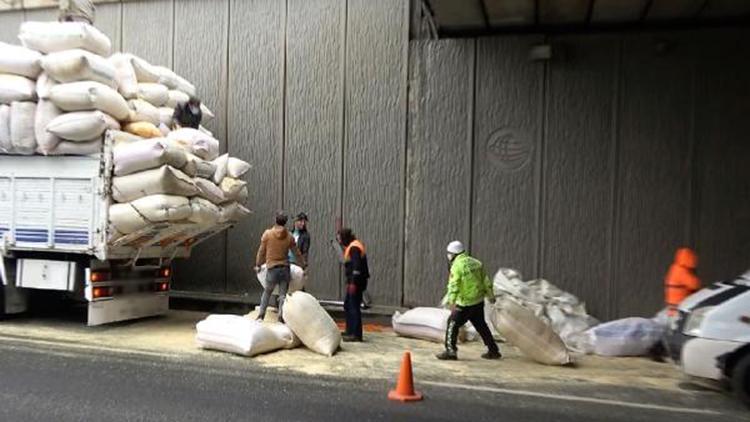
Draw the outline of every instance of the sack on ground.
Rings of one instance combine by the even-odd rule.
[[[245,218],[251,214],[250,210],[249,210],[242,205],[236,202],[232,202],[221,206],[221,217],[219,221],[221,223],[234,223],[239,221]]]
[[[119,232],[125,234],[130,234],[135,232],[154,223],[178,221],[187,219],[191,216],[192,210],[190,202],[187,198],[178,196],[157,194],[143,197],[127,203],[111,205],[109,212],[110,224]]]
[[[99,110],[113,117],[118,120],[125,120],[130,114],[130,108],[125,100],[118,92],[111,88],[98,82],[86,81],[61,84],[53,87],[50,91],[49,99],[62,110],[67,111],[78,111]]]
[[[36,103],[32,102],[12,102],[10,108],[10,136],[13,152],[17,154],[30,155],[34,154],[37,146],[36,142],[34,122],[36,111]]]
[[[664,326],[651,319],[632,317],[613,321],[595,326],[587,331],[595,354],[603,356],[640,356],[647,355],[650,349],[659,342],[664,332]]]
[[[138,81],[132,63],[132,56],[121,53],[114,53],[109,59],[115,69],[115,82],[116,80],[118,90],[123,97],[127,99],[133,99],[137,97],[138,93]]]
[[[36,79],[39,75],[41,71],[40,63],[42,56],[39,52],[20,46],[0,42],[0,73],[5,73],[19,75],[32,79]]]
[[[515,346],[526,356],[540,363],[551,365],[563,365],[571,363],[571,358],[564,344],[560,338],[545,322],[541,320],[531,311],[521,306],[511,299],[507,298],[498,302],[491,322],[500,333],[506,338],[508,342]]]
[[[103,145],[103,140],[101,137],[94,140],[79,142],[81,141],[67,141],[63,140],[53,149],[49,151],[47,155],[89,155],[101,153]]]
[[[169,165],[175,168],[182,168],[187,162],[186,154],[181,150],[168,147],[162,138],[154,138],[152,139],[145,139],[139,142],[117,146],[113,149],[114,174],[117,176],[122,176],[141,171],[160,167],[164,165]]]
[[[108,37],[95,27],[83,22],[35,22],[31,21],[21,24],[19,38],[25,47],[45,53],[50,53],[73,49],[83,49],[102,56],[109,56],[111,49],[111,42]]]
[[[417,307],[402,313],[396,311],[392,318],[392,325],[395,333],[400,336],[420,339],[439,343],[443,343],[445,339],[450,311],[442,308],[422,307]],[[459,332],[459,341],[465,341],[465,326]]]
[[[8,74],[0,74],[0,104],[9,104],[15,101],[34,101],[36,98],[36,87],[35,82],[23,76]]]
[[[169,100],[168,89],[166,86],[156,83],[138,83],[138,98],[146,101],[157,107],[163,106]]]
[[[115,201],[122,203],[129,202],[148,195],[161,194],[190,197],[197,194],[197,189],[192,179],[180,171],[170,166],[166,165],[159,168],[122,176],[117,176],[113,178],[112,185],[112,196]]]
[[[200,348],[217,350],[247,356],[254,356],[259,354],[266,353],[283,348],[287,345],[289,340],[279,335],[279,331],[268,327],[259,322],[235,315],[212,315],[196,324],[196,342]]]
[[[163,134],[154,124],[149,122],[142,121],[140,122],[135,122],[129,123],[124,126],[123,130],[127,132],[143,138],[161,138]]]
[[[75,49],[52,53],[42,58],[41,65],[45,72],[50,77],[61,83],[67,83],[81,81],[92,81],[101,83],[110,87],[116,87],[115,76],[115,69],[111,62],[102,57],[84,50]]]
[[[205,199],[199,197],[190,198],[190,206],[192,211],[188,221],[190,221],[197,224],[210,226],[218,223],[221,216],[221,209],[216,205]]]
[[[48,131],[65,140],[85,142],[100,138],[107,129],[120,130],[119,123],[110,116],[100,111],[84,111],[82,112],[74,112],[62,114],[51,121],[47,126]]]
[[[332,356],[340,346],[341,336],[338,327],[334,321],[313,296],[305,292],[297,291],[287,296],[285,301],[283,317],[287,325],[300,339],[305,346],[318,353],[328,356]]]
[[[34,126],[36,139],[39,152],[46,155],[56,147],[61,140],[58,136],[47,131],[47,127],[51,121],[62,114],[62,111],[51,101],[40,98],[36,108]]]
[[[0,153],[8,154],[12,152],[12,145],[10,135],[10,106],[5,104],[0,104]]]
[[[291,279],[288,288],[288,293],[292,293],[303,289],[305,285],[306,281],[304,270],[300,267],[292,263],[290,266]],[[264,264],[256,275],[257,279],[263,288],[264,290],[267,286],[267,278],[268,270],[266,265]],[[280,293],[277,285],[274,289],[272,294],[277,295]]]

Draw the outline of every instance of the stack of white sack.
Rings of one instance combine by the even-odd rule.
[[[503,299],[510,299],[533,312],[535,316],[545,323],[559,336],[570,350],[582,352],[578,346],[581,334],[598,323],[596,319],[586,313],[585,303],[572,294],[562,290],[546,280],[540,279],[524,282],[519,272],[513,269],[501,268],[496,274],[493,281],[493,287],[494,293],[499,302]],[[490,321],[494,307],[486,302],[485,311],[486,319]],[[495,336],[503,336],[503,332],[498,332],[497,327],[493,327]]]
[[[304,292],[298,291],[287,296],[284,307],[284,323],[278,323],[268,316],[274,313],[268,309],[264,322],[255,321],[257,310],[247,316],[221,315],[212,315],[197,324],[196,341],[201,348],[214,349],[247,356],[252,356],[281,349],[291,349],[303,344],[312,351],[330,357],[340,348],[341,334],[335,322],[314,297]]]
[[[109,215],[111,240],[131,234],[157,223],[187,223],[205,226],[236,222],[250,214],[245,204],[248,198],[247,183],[240,178],[251,168],[249,164],[241,160],[223,155],[219,157],[207,153],[206,144],[196,137],[194,142],[182,142],[173,137],[143,139],[133,136],[130,140],[116,143],[113,151],[114,177],[112,181],[112,198],[116,203],[110,206]],[[181,129],[170,134],[181,133],[187,129]]]
[[[34,120],[37,107],[36,81],[41,71],[41,54],[28,48],[8,44],[0,42],[0,154],[20,154],[27,155],[34,154],[36,147]]]

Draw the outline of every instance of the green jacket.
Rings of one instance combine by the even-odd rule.
[[[442,302],[446,305],[457,305],[463,307],[475,305],[483,302],[485,297],[489,299],[494,298],[492,283],[483,268],[483,264],[478,260],[470,256],[466,253],[462,253],[453,260],[450,271],[450,276],[447,288],[447,293]]]

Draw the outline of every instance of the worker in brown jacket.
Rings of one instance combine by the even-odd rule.
[[[279,322],[283,322],[283,305],[291,278],[290,265],[288,257],[290,251],[294,254],[296,261],[303,269],[307,266],[292,236],[285,227],[288,217],[282,213],[277,213],[275,220],[275,225],[263,233],[257,255],[255,271],[259,272],[262,265],[267,264],[266,283],[262,294],[258,318],[261,322],[264,318],[270,297],[278,284],[279,290]]]

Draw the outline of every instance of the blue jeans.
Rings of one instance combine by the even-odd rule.
[[[287,293],[291,277],[290,266],[278,266],[267,270],[266,285],[262,294],[258,318],[260,319],[264,318],[270,297],[277,285],[279,286],[278,309],[278,314],[281,322],[283,319],[283,306],[285,297]]]
[[[363,293],[353,282],[346,285],[347,291],[344,303],[344,307],[346,318],[346,327],[345,334],[361,339],[363,338],[363,333],[361,311],[362,297]]]

